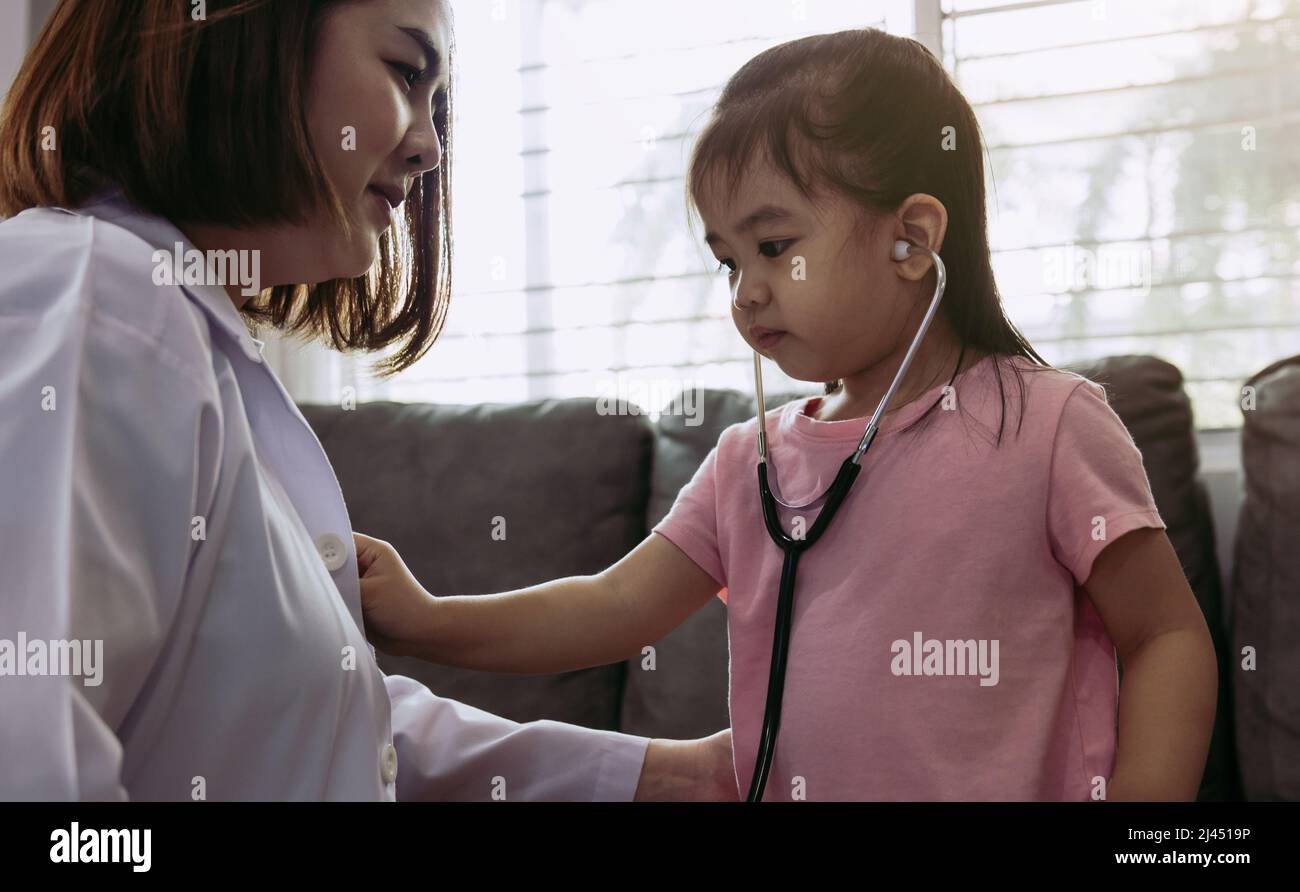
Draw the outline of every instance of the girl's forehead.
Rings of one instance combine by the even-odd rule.
[[[699,191],[694,197],[701,216],[709,223],[729,229],[760,206],[780,206],[797,212],[807,209],[808,201],[790,179],[767,162],[763,160],[749,163],[737,169],[730,169],[722,165],[715,166],[701,181]]]

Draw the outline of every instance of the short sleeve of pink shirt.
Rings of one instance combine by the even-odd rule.
[[[1139,452],[1100,386],[1069,372],[1035,367],[1022,358],[1002,357],[1002,391],[990,356],[961,374],[949,393],[941,386],[886,416],[856,482],[826,534],[800,560],[780,735],[765,799],[788,799],[796,786],[808,800],[1082,800],[1096,798],[1112,770],[1116,742],[1117,674],[1114,647],[1083,587],[1097,556],[1110,542],[1139,527],[1162,527]],[[727,605],[733,745],[739,786],[747,787],[762,721],[782,554],[764,529],[756,482],[756,419],[729,427],[654,532],[664,535],[720,584]],[[817,421],[815,396],[768,411],[769,450],[785,500],[803,503],[824,491],[861,435],[865,420]],[[818,509],[782,510],[786,529],[812,525]],[[1019,412],[1019,387],[1006,381],[1012,363],[1024,373],[1024,413]],[[907,428],[947,393],[944,405],[912,430]]]
[[[1109,406],[1104,388],[1086,379],[1073,389],[1065,402],[1053,442],[1048,499],[1048,528],[1054,556],[1068,570],[1079,585],[1085,585],[1096,557],[1109,543],[1140,527],[1165,527],[1156,510],[1140,452],[1122,423]]]
[[[716,482],[715,478],[719,447],[715,446],[708,454],[686,486],[681,490],[670,512],[656,528],[657,533],[671,528],[672,533],[668,537],[723,588],[727,585],[725,571],[718,549],[718,511]],[[734,433],[739,425],[734,425],[722,433],[723,440]]]

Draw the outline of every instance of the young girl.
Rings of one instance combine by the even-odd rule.
[[[934,270],[925,250],[894,260],[898,239],[941,252],[950,284],[937,315],[833,524],[800,562],[779,736],[765,800],[1008,800],[1193,799],[1204,767],[1215,706],[1217,670],[1208,632],[1154,504],[1139,453],[1097,384],[1047,366],[1004,317],[990,267],[980,135],[972,111],[936,60],[915,41],[862,30],[805,38],[763,52],[732,77],[694,151],[688,177],[689,194],[707,228],[706,241],[731,279],[733,319],[745,341],[797,380],[828,382],[824,396],[798,400],[767,413],[768,445],[784,500],[801,505],[825,491],[896,372],[932,296]],[[782,556],[765,531],[756,478],[758,420],[730,426],[652,535],[605,572],[492,596],[432,598],[385,543],[357,536],[363,601],[370,638],[385,650],[475,669],[535,673],[571,670],[625,659],[658,640],[721,590],[727,604],[734,759],[741,793],[750,784],[763,718]],[[779,512],[788,532],[812,525],[819,509]],[[1117,692],[1116,649],[1126,670]]]

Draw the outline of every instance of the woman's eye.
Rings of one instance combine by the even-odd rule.
[[[759,248],[759,252],[765,256],[772,258],[779,257],[792,243],[794,239],[785,239],[781,240],[769,241],[760,243]]]
[[[389,62],[390,66],[398,72],[407,85],[408,89],[414,86],[422,77],[424,73],[417,69],[404,63],[396,62]]]

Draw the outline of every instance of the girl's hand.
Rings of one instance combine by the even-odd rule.
[[[414,578],[396,551],[389,543],[354,532],[358,563],[365,632],[372,644],[383,652],[398,656],[418,655],[417,642],[428,634],[433,625],[436,600]]]

